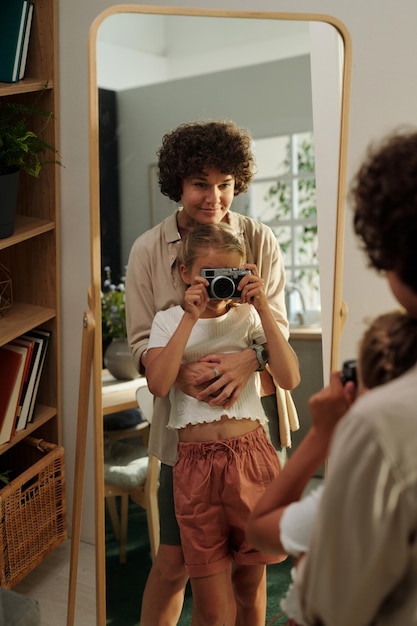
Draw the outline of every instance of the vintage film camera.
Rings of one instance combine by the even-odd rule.
[[[251,271],[237,268],[217,268],[215,269],[202,269],[200,274],[210,282],[207,288],[210,299],[226,300],[224,299],[240,299],[241,292],[237,288],[238,285],[242,277],[248,274],[251,274]]]
[[[350,360],[346,360],[343,364],[342,370],[340,376],[341,380],[344,386],[347,382],[351,381],[357,384],[357,362],[354,358]]]

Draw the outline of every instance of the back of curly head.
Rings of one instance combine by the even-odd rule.
[[[417,362],[417,319],[402,311],[393,311],[379,316],[373,320],[364,335],[360,345],[359,354],[361,374],[364,385],[369,388],[384,384],[403,374]]]
[[[233,122],[229,120],[213,120],[215,121],[197,122],[183,124],[165,135],[158,153],[159,181],[161,192],[177,203],[181,198],[184,179],[203,172],[208,168],[216,168],[225,174],[234,176],[235,182],[235,195],[247,191],[255,172],[255,163],[252,151],[252,138],[248,131],[240,128]]]
[[[354,211],[354,230],[361,240],[364,249],[368,256],[369,264],[380,271],[389,270],[395,271],[404,283],[417,293],[417,131],[402,129],[390,135],[381,142],[370,147],[363,163],[353,181],[349,195]]]

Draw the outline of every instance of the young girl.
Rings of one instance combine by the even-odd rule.
[[[232,210],[235,198],[249,189],[256,170],[253,151],[253,140],[249,132],[230,120],[217,119],[181,124],[164,135],[158,154],[158,178],[161,192],[180,206],[161,222],[136,239],[130,252],[126,275],[126,318],[128,338],[135,364],[142,375],[146,369],[146,355],[152,322],[156,312],[183,303],[185,287],[179,272],[178,248],[181,241],[198,224],[226,222],[245,237],[247,262],[256,264],[259,274],[265,282],[265,291],[275,318],[285,337],[290,336],[285,304],[285,271],[281,249],[271,228],[260,222]],[[140,622],[143,626],[176,626],[180,618],[186,584],[188,580],[174,506],[173,489],[173,467],[177,459],[178,438],[177,431],[167,429],[171,403],[168,397],[155,399],[148,450],[160,460],[160,478],[158,494],[160,525],[160,544],[151,568],[142,599]],[[259,364],[255,350],[252,346],[240,352],[217,353],[214,360],[183,364],[177,383],[186,394],[196,397],[199,387],[212,380],[204,390],[206,402],[212,393],[217,393],[216,402],[219,406],[232,405]],[[265,367],[260,373],[262,402],[269,421],[268,426],[272,443],[277,450],[291,446],[291,432],[299,429],[297,413],[290,392],[274,385]],[[217,368],[220,378],[213,378],[213,368]]]
[[[360,343],[357,367],[357,395],[384,384],[399,377],[411,368],[417,361],[417,319],[402,311],[393,311],[376,317],[370,324]],[[280,499],[282,474],[270,488],[269,492],[259,504],[250,519],[250,536],[254,543],[275,554],[289,554],[297,560],[307,552],[314,523],[323,492],[324,484],[317,488],[300,501],[296,495],[290,504],[284,502],[279,506],[273,507],[269,504],[270,512],[266,511],[267,499],[272,499],[275,491],[275,500]],[[300,609],[300,600],[292,584],[289,590],[281,602],[281,607],[290,619],[289,626],[302,626],[304,623]],[[305,482],[312,476],[304,473]],[[286,471],[292,469],[289,461]],[[291,574],[296,578],[296,569]]]
[[[263,281],[259,276],[255,265],[245,263],[246,255],[244,239],[226,223],[195,226],[183,241],[180,256],[180,271],[183,281],[189,286],[185,293],[184,304],[157,313],[152,326],[146,358],[146,374],[150,391],[157,396],[170,396],[172,406],[168,427],[179,432],[178,460],[174,468],[174,498],[186,565],[191,581],[194,605],[193,610],[196,626],[221,626],[231,623],[227,603],[227,591],[231,563],[241,571],[233,578],[240,581],[240,590],[236,595],[237,615],[236,624],[265,625],[266,597],[260,590],[264,581],[266,564],[282,560],[259,553],[247,542],[245,534],[246,521],[254,505],[280,469],[276,452],[267,437],[263,426],[267,421],[259,396],[259,375],[254,373],[237,401],[228,409],[195,399],[174,386],[182,363],[196,361],[210,353],[235,352],[257,343],[269,354],[268,367],[277,384],[286,389],[291,389],[300,381],[297,357],[278,327],[265,296]],[[242,268],[250,270],[238,283],[239,301],[210,299],[208,291],[209,281],[200,274],[204,268]],[[217,370],[213,368],[213,378],[217,378]]]

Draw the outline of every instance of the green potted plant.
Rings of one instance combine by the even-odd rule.
[[[136,378],[138,374],[131,355],[127,340],[125,305],[125,276],[121,276],[119,283],[115,284],[112,280],[110,266],[105,266],[104,271],[105,275],[101,295],[102,323],[102,331],[104,358],[104,365],[116,379],[127,380]]]
[[[125,339],[127,335],[126,327],[125,308],[125,277],[121,276],[119,283],[116,285],[112,280],[110,266],[104,267],[105,277],[103,281],[103,285],[101,295],[103,330],[103,339],[106,344],[112,339]]]
[[[2,199],[2,205],[0,215],[0,239],[13,235],[19,174],[22,170],[31,176],[38,178],[42,168],[47,163],[60,163],[55,157],[57,150],[43,139],[41,135],[42,131],[37,133],[30,129],[30,119],[41,117],[45,119],[44,129],[49,121],[53,118],[53,114],[49,111],[44,110],[38,106],[37,101],[31,104],[25,104],[0,99],[0,195]],[[46,158],[47,153],[52,153],[53,158]]]

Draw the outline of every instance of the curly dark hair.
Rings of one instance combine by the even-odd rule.
[[[353,227],[362,242],[362,246],[368,257],[369,265],[380,271],[389,270],[394,271],[404,283],[417,293],[417,131],[403,128],[391,134],[379,143],[371,145],[363,162],[352,183],[349,195],[354,210]]]
[[[249,132],[240,128],[233,122],[229,120],[212,120],[214,121],[186,123],[179,126],[172,131],[164,135],[162,145],[158,152],[159,183],[161,192],[175,202],[179,201],[182,194],[183,180],[191,176],[201,173],[208,168],[218,168],[223,174],[233,175],[235,179],[235,195],[245,192],[248,188],[253,178],[255,171],[255,161],[252,152],[252,139]]]

